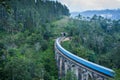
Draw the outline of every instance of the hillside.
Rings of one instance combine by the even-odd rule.
[[[101,15],[98,13],[105,14],[109,14],[107,13],[113,14],[117,16],[117,19],[114,17],[116,20],[112,20],[97,16],[95,16],[89,20],[83,19],[78,19],[70,18],[69,16],[70,14],[68,8],[64,5],[57,1],[47,0],[0,0],[0,80],[58,80],[58,71],[55,60],[54,47],[54,43],[55,39],[61,36],[60,33],[62,32],[66,32],[68,37],[70,37],[70,40],[63,43],[62,44],[64,48],[79,56],[88,60],[96,63],[110,68],[116,71],[116,75],[115,80],[120,80],[120,57],[119,59],[120,53],[120,20],[117,20],[118,18],[119,14],[118,14],[120,10],[114,10],[92,11],[87,11],[80,14],[91,15],[94,13]],[[70,80],[69,77],[73,80],[69,74],[67,75],[68,79],[66,80]],[[77,16],[78,12],[74,15]],[[64,78],[60,80],[65,80]]]
[[[120,78],[120,57],[119,59],[120,53],[120,20],[112,20],[104,18],[97,16],[95,16],[89,20],[83,19],[73,19],[69,20],[68,25],[65,29],[68,34],[71,40],[63,42],[62,45],[63,47],[74,54],[92,62],[96,63],[101,65],[112,69],[116,71],[116,76],[114,80],[119,80]]]
[[[0,51],[0,80],[54,80],[58,79],[58,74],[56,65],[54,57],[54,50],[53,48],[54,44],[54,40],[59,34],[60,33],[55,34],[54,30],[56,26],[52,23],[54,23],[63,18],[63,16],[69,16],[69,11],[66,6],[56,1],[57,2],[45,0],[1,0],[0,3]]]
[[[112,19],[116,19],[116,20],[120,19],[120,9],[115,9],[111,10],[107,9],[105,10],[90,10],[82,12],[72,12],[71,15],[73,17],[77,16],[79,14],[83,16],[84,17],[90,17],[90,18],[94,16],[94,15],[101,16],[105,18]]]

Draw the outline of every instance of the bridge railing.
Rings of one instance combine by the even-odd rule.
[[[57,39],[56,38],[55,47],[58,51],[59,49],[59,52],[63,53],[61,54],[68,58],[76,62],[77,63],[82,65],[97,72],[102,74],[108,77],[112,77],[112,79],[115,75],[115,72],[113,70],[102,66],[89,61],[75,55],[63,48],[60,44],[60,42],[66,37],[61,37]]]

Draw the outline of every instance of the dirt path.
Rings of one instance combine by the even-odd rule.
[[[67,41],[70,40],[70,37],[66,37],[63,41]]]

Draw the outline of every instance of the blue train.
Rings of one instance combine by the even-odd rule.
[[[74,61],[87,67],[98,72],[110,77],[114,77],[115,76],[115,72],[114,71],[110,69],[99,65],[92,62],[86,60],[82,58],[77,56],[66,50],[60,45],[60,39],[62,38],[58,38],[56,41],[56,48],[66,56]]]

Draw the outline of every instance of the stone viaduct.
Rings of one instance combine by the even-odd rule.
[[[59,79],[64,78],[68,71],[69,73],[69,70],[72,74],[73,75],[75,76],[76,80],[108,80],[112,78],[114,78],[115,73],[114,71],[110,69],[94,63],[86,60],[73,54],[70,52],[64,49],[60,44],[65,38],[66,37],[58,37],[60,38],[56,39],[55,44],[55,57],[58,69],[58,71]]]

